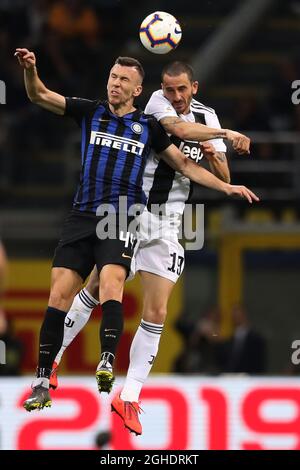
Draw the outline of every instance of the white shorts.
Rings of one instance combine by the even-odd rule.
[[[145,210],[141,216],[140,221],[140,229],[137,244],[132,262],[131,270],[133,275],[139,271],[144,271],[156,274],[173,282],[176,283],[184,268],[184,250],[178,240],[178,229],[180,224],[180,220],[171,220],[166,217],[160,217]]]

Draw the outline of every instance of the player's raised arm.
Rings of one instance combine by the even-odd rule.
[[[19,63],[24,70],[24,78],[25,86],[28,98],[34,103],[54,113],[61,115],[65,114],[66,102],[65,97],[48,89],[40,79],[37,72],[35,54],[27,49],[23,48],[17,48],[14,55],[18,58]]]
[[[163,158],[167,164],[177,171],[178,171],[191,180],[206,187],[217,190],[231,196],[238,196],[247,199],[250,204],[253,201],[259,201],[259,198],[254,193],[244,186],[231,185],[222,181],[204,168],[198,165],[190,159],[185,157],[173,143],[165,150],[159,154],[159,157]]]
[[[176,136],[183,140],[187,140],[202,141],[210,140],[218,138],[226,138],[227,134],[227,130],[223,129],[212,128],[200,123],[187,122],[179,117],[168,116],[160,119],[160,123],[168,133]]]
[[[200,142],[221,138],[226,139],[230,141],[235,151],[239,154],[250,154],[250,139],[246,136],[238,132],[227,129],[212,128],[200,123],[187,122],[178,117],[165,117],[160,120],[160,123],[168,133],[176,136],[183,140],[196,140]]]

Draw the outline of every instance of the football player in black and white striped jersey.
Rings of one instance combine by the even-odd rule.
[[[148,198],[147,208],[141,216],[141,228],[139,244],[135,255],[134,270],[140,274],[143,286],[144,302],[141,323],[132,342],[130,354],[130,363],[124,387],[119,397],[113,401],[112,406],[122,417],[126,426],[138,434],[142,431],[136,412],[138,408],[133,406],[131,415],[137,418],[134,423],[126,419],[124,402],[137,404],[143,384],[149,374],[158,350],[159,342],[167,312],[167,304],[173,288],[184,267],[184,251],[178,240],[178,230],[181,216],[191,191],[191,182],[152,154],[146,164],[143,182],[143,187]],[[193,98],[197,92],[198,84],[194,79],[192,67],[181,62],[175,62],[166,67],[162,74],[162,90],[154,92],[147,105],[145,112],[154,115],[171,136],[171,140],[185,155],[200,164],[203,157],[209,161],[210,169],[215,175],[226,183],[230,183],[230,175],[225,153],[226,149],[223,138],[231,141],[234,149],[241,154],[249,154],[250,140],[245,136],[234,131],[221,129],[218,118],[214,111]],[[97,272],[93,272],[87,285],[76,297],[68,314],[63,346],[55,361],[59,364],[63,352],[87,321],[94,306],[97,302],[98,280]],[[164,215],[159,215],[151,210],[156,204],[163,205]],[[109,368],[114,358],[106,357]],[[208,138],[214,139],[213,142],[202,142]],[[56,384],[54,375],[52,379],[52,386]]]

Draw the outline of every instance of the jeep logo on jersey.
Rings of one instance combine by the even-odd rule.
[[[198,143],[193,141],[187,142],[189,141],[184,141],[186,142],[181,142],[179,148],[187,157],[192,159],[193,160],[197,163],[203,158],[203,153],[202,155],[201,149]]]
[[[111,148],[112,148],[137,155],[142,155],[143,150],[144,148],[144,144],[140,142],[128,138],[112,135],[107,133],[92,131],[91,133],[90,144],[105,146]]]
[[[143,126],[141,124],[134,122],[136,123],[132,123],[131,126],[132,131],[137,134],[141,134],[143,131]]]

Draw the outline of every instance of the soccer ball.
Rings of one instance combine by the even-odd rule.
[[[140,39],[145,48],[150,51],[157,54],[166,54],[177,47],[182,37],[182,31],[179,23],[174,16],[165,12],[157,11],[147,16],[141,24],[139,33],[140,35]]]

